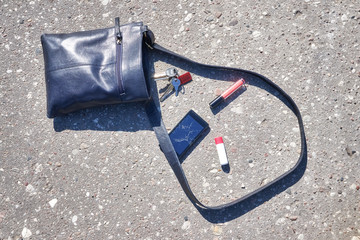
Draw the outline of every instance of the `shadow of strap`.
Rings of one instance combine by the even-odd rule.
[[[212,65],[208,65],[196,62],[166,49],[157,44],[153,44],[153,49],[160,52],[180,59],[196,67],[208,68],[210,70],[228,71],[248,74],[258,78],[276,90],[288,103],[287,105],[295,115],[297,118],[300,132],[301,142],[301,151],[297,162],[292,168],[272,181],[252,192],[234,201],[224,204],[216,206],[206,206],[197,199],[191,190],[176,153],[173,147],[161,117],[160,109],[156,105],[153,99],[147,103],[145,108],[149,119],[159,142],[160,146],[176,176],[182,188],[188,197],[198,209],[200,213],[210,221],[212,221],[210,215],[226,213],[226,212],[234,210],[246,202],[249,203],[249,201],[263,203],[264,201],[256,201],[256,199],[269,199],[273,196],[283,191],[287,188],[296,183],[301,177],[306,169],[307,159],[307,150],[305,133],[303,123],[299,109],[291,97],[278,86],[267,78],[255,72],[236,68],[225,67]],[[260,204],[253,204],[253,207],[248,208],[247,212],[259,205]],[[231,219],[238,215],[232,213],[227,216],[232,216]],[[272,190],[273,194],[265,194]],[[246,212],[239,211],[240,215]],[[299,167],[301,163],[303,163],[300,170]],[[213,222],[222,221],[218,219]]]

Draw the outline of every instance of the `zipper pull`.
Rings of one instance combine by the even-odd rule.
[[[120,29],[120,21],[119,17],[116,17],[115,20],[115,27],[116,39],[116,43],[120,45],[122,42],[122,35]]]

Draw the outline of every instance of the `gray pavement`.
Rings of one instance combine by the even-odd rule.
[[[360,144],[359,100],[360,90],[360,2],[351,0],[337,1],[312,0],[290,1],[167,1],[163,0],[143,1],[88,0],[68,1],[5,1],[0,1],[0,50],[2,61],[0,68],[0,105],[0,239],[292,239],[360,239]],[[238,206],[230,211],[210,212],[199,211],[186,197],[161,151],[141,104],[131,104],[102,107],[80,111],[61,118],[46,119],[46,97],[43,58],[40,37],[41,33],[58,33],[109,27],[118,15],[122,22],[143,21],[155,33],[157,43],[194,60],[204,63],[236,67],[255,71],[268,77],[286,91],[298,105],[303,117],[307,139],[307,160],[296,174],[262,195]],[[190,71],[194,78],[178,97],[172,96],[161,104],[164,121],[168,129],[172,129],[188,110],[193,109],[210,124],[211,130],[182,163],[193,191],[205,204],[214,205],[224,203],[245,195],[262,186],[291,168],[296,163],[300,149],[300,141],[296,118],[288,107],[270,90],[251,80],[244,91],[232,99],[214,115],[207,105],[216,95],[230,85],[216,74],[204,72],[161,54],[152,54],[150,59],[156,72],[174,64],[181,72]],[[213,137],[224,136],[231,169],[227,174],[221,170]],[[165,86],[160,82],[154,92]]]

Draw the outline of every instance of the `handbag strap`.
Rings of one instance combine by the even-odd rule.
[[[212,65],[208,65],[196,62],[180,55],[170,51],[155,43],[150,46],[150,48],[171,56],[175,57],[192,65],[195,67],[204,67],[210,70],[219,70],[224,71],[239,72],[255,76],[278,91],[281,96],[288,102],[288,106],[293,112],[297,118],[299,126],[301,141],[301,150],[299,158],[294,166],[286,172],[272,181],[250,193],[229,203],[211,207],[203,204],[196,198],[190,187],[179,160],[169,137],[168,133],[162,120],[160,107],[157,107],[155,101],[152,99],[147,102],[145,108],[147,114],[153,129],[159,142],[161,149],[169,163],[187,197],[198,207],[210,210],[218,210],[233,206],[272,186],[277,182],[283,179],[295,171],[305,156],[306,158],[306,141],[303,123],[300,112],[297,106],[290,96],[286,93],[278,86],[267,78],[255,72],[236,68],[225,67]]]

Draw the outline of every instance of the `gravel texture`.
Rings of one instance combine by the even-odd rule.
[[[360,88],[360,5],[358,1],[317,1],[313,0],[289,1],[174,1],[96,0],[58,1],[54,0],[10,1],[2,0],[0,4],[0,51],[2,62],[0,69],[0,239],[276,239],[360,239],[360,112],[359,108]],[[307,139],[307,158],[295,174],[261,196],[239,205],[230,211],[208,212],[198,210],[186,197],[161,151],[141,104],[134,103],[83,110],[64,117],[52,119],[46,118],[46,97],[43,59],[40,35],[44,33],[65,33],[113,26],[115,16],[121,16],[121,22],[142,21],[155,33],[158,44],[202,63],[243,68],[261,73],[275,82],[293,98],[302,113]],[[300,151],[299,131],[296,118],[292,112],[271,89],[254,79],[216,112],[209,110],[208,103],[229,86],[229,82],[213,79],[228,80],[226,75],[194,68],[162,54],[153,53],[149,59],[153,64],[153,70],[161,71],[174,64],[182,74],[189,70],[194,78],[177,97],[171,96],[160,104],[165,124],[169,130],[192,108],[210,124],[211,130],[193,150],[182,164],[194,193],[205,203],[211,205],[221,204],[245,195],[274,179],[294,166]],[[230,164],[229,173],[221,170],[213,138],[219,136],[224,138]],[[161,90],[167,84],[159,82],[154,90]]]

